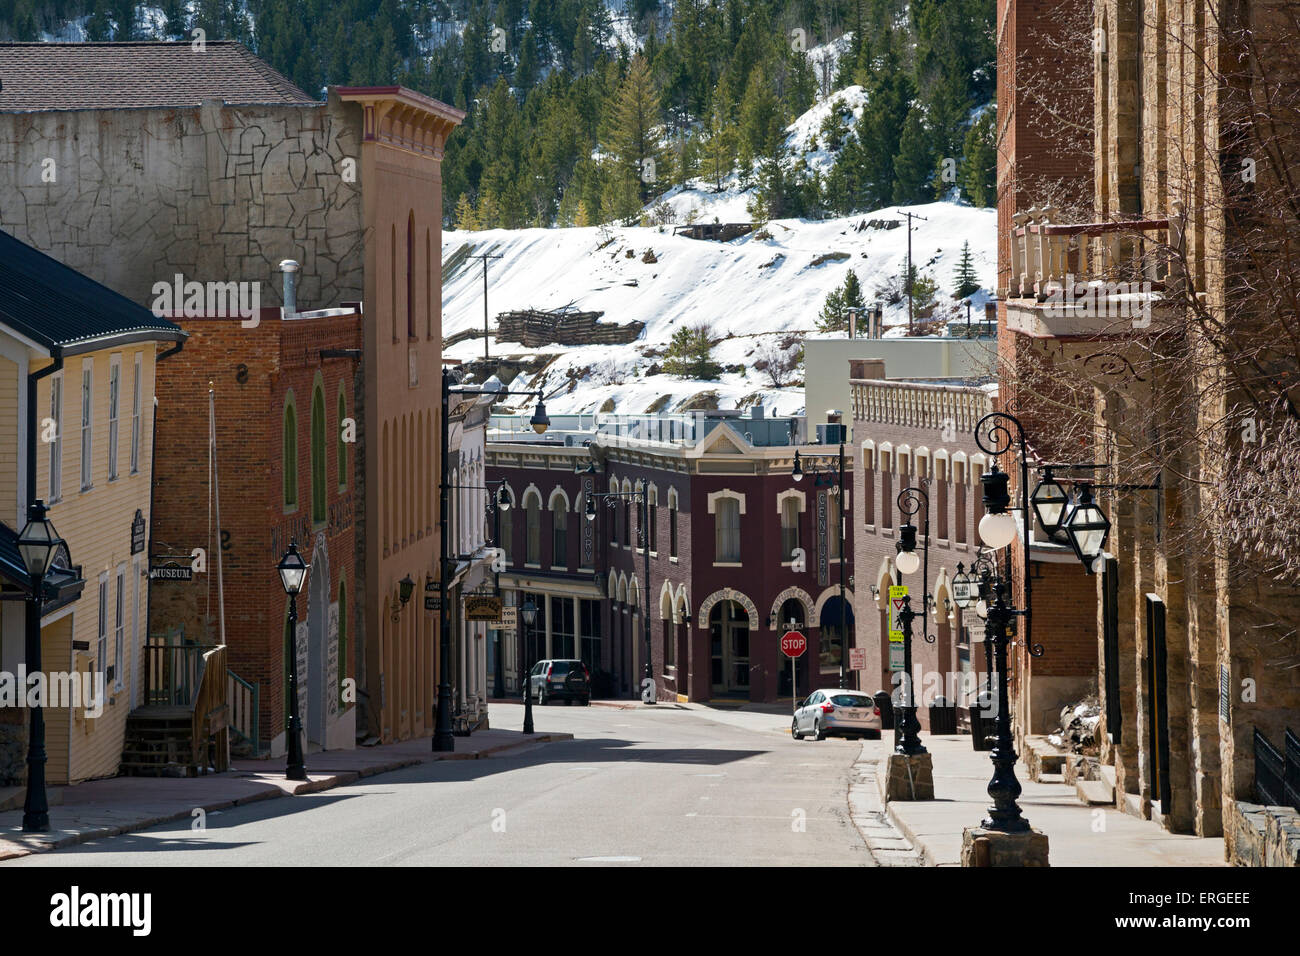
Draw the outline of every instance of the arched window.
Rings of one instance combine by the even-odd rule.
[[[337,686],[339,706],[340,711],[344,710],[347,705],[344,699],[344,690],[347,677],[347,649],[348,607],[346,587],[346,581],[340,580],[338,595],[338,647]]]
[[[297,511],[298,506],[298,480],[297,469],[298,455],[296,410],[292,390],[286,395],[282,429],[283,508],[287,512]]]
[[[781,499],[781,552],[783,561],[792,561],[794,557],[794,550],[800,546],[800,529],[799,525],[800,501],[796,496],[791,495]]]
[[[319,525],[325,523],[327,514],[326,473],[326,439],[325,406],[323,390],[318,382],[313,391],[311,413],[311,515],[313,524]]]
[[[551,563],[556,567],[567,567],[568,563],[567,530],[567,511],[563,506],[563,502],[557,497],[552,498],[552,541],[553,547]]]
[[[416,338],[414,305],[415,299],[414,278],[415,230],[413,210],[408,215],[408,222],[406,252],[406,296],[407,334],[409,339]]]
[[[526,551],[525,560],[526,564],[540,565],[540,516],[541,506],[540,495],[528,495],[525,506],[526,522]]]
[[[337,425],[336,464],[338,475],[338,485],[339,491],[347,491],[349,470],[347,444],[346,440],[347,430],[345,423],[347,419],[347,407],[344,386],[340,384],[337,402]]]
[[[724,562],[731,563],[740,561],[740,502],[737,498],[724,497],[716,500],[715,531],[715,562]]]

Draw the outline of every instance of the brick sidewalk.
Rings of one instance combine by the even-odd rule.
[[[62,804],[50,808],[51,831],[40,834],[26,834],[21,831],[22,810],[0,812],[0,861],[110,836],[141,830],[163,823],[191,819],[195,810],[214,811],[267,799],[328,790],[366,777],[437,760],[483,758],[524,745],[572,739],[571,733],[524,734],[500,729],[478,731],[468,738],[456,737],[454,753],[434,753],[429,737],[383,746],[313,753],[306,758],[308,781],[289,781],[284,778],[284,760],[235,760],[229,772],[190,778],[156,777],[115,777],[62,788]]]
[[[1106,807],[1084,806],[1071,786],[1030,781],[1025,766],[1018,762],[1015,773],[1024,790],[1018,802],[1032,827],[1048,835],[1051,866],[1224,866],[1224,839],[1171,833],[1155,823]],[[886,807],[887,816],[921,854],[926,866],[959,866],[963,829],[979,825],[991,802],[986,789],[993,770],[988,752],[974,752],[969,736],[936,736],[921,734],[921,742],[932,755],[935,797],[933,801],[891,801]],[[879,769],[892,746],[892,735],[886,732],[883,740],[864,743],[864,754],[879,755]]]

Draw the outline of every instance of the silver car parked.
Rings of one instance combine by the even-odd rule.
[[[793,738],[800,741],[808,734],[819,740],[832,736],[880,738],[882,726],[880,711],[872,697],[864,692],[832,688],[815,690],[795,711],[791,730]]]

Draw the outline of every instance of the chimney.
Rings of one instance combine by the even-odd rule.
[[[297,314],[296,301],[296,274],[300,268],[299,262],[291,259],[286,259],[279,262],[279,267],[283,274],[283,318],[293,318]]]

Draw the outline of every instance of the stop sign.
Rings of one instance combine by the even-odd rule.
[[[781,640],[781,650],[787,657],[796,658],[804,654],[807,648],[807,639],[800,631],[790,631],[783,636]]]

